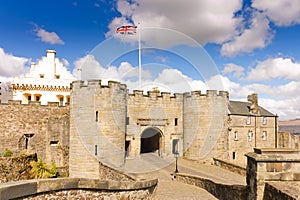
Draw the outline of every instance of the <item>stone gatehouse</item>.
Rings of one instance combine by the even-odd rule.
[[[142,90],[135,90],[132,94],[128,92],[126,85],[109,80],[108,85],[102,85],[100,80],[90,80],[88,81],[76,81],[72,83],[70,110],[70,157],[69,168],[71,177],[94,177],[99,175],[99,161],[114,168],[122,170],[126,159],[138,157],[143,153],[153,152],[164,158],[174,158],[174,152],[189,159],[210,161],[214,157],[238,162],[237,164],[244,163],[244,159],[237,159],[231,155],[233,151],[241,154],[249,152],[254,148],[260,146],[273,148],[276,143],[276,116],[257,105],[257,94],[249,98],[256,97],[256,101],[238,103],[229,101],[229,92],[209,90],[204,94],[199,91],[180,94],[161,93],[155,89],[144,94]],[[242,124],[241,122],[255,116],[255,124]],[[239,138],[242,142],[239,146],[235,136],[236,132],[231,132],[235,129],[239,131]],[[259,137],[267,130],[269,139]],[[268,124],[256,122],[266,118],[268,118]],[[249,138],[249,131],[255,132],[255,138]],[[238,108],[243,111],[239,115]]]

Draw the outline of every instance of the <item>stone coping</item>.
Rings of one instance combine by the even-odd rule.
[[[54,179],[38,179],[21,181],[4,183],[0,184],[0,199],[3,200],[23,197],[31,195],[53,191],[65,190],[72,189],[90,189],[94,190],[115,191],[123,191],[138,190],[150,188],[156,186],[158,182],[158,179],[138,181],[101,181],[97,179],[73,178],[56,178]]]
[[[254,148],[254,152],[258,154],[300,154],[300,150],[288,148]]]
[[[177,176],[182,177],[187,177],[195,179],[203,180],[214,183],[215,184],[227,186],[245,187],[246,187],[246,184],[233,184],[226,182],[228,183],[223,182],[219,180],[215,180],[210,178],[204,177],[197,175],[193,175],[185,173],[176,173],[175,175],[174,173],[175,179]]]
[[[243,176],[246,176],[246,167],[241,166],[231,162],[224,160],[223,160],[219,158],[213,158],[214,162],[214,166],[215,165],[225,169],[235,173],[237,173]]]
[[[300,199],[300,181],[290,181],[280,182],[276,181],[278,182],[270,182],[266,183],[266,187],[267,189],[271,189],[274,191],[275,195],[282,194],[286,195],[285,196],[285,199]]]
[[[232,184],[228,184],[216,181],[214,181],[210,179],[183,173],[176,173],[176,180],[187,184],[194,185],[196,186],[204,189],[219,199],[225,199],[236,200],[247,199],[248,191],[248,187],[245,185]]]
[[[264,154],[258,154],[254,152],[251,152],[244,155],[248,158],[251,158],[255,160],[257,162],[293,162],[297,163],[300,162],[300,154],[286,153],[276,153],[276,152]]]

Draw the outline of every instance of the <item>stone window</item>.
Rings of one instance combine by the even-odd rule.
[[[61,97],[59,99],[59,105],[62,106],[63,106],[63,99],[65,98]]]
[[[58,141],[50,141],[50,146],[57,146],[58,145]]]
[[[251,124],[251,116],[248,116],[246,120],[246,124],[249,125]]]
[[[55,79],[60,79],[60,75],[55,75]]]
[[[178,118],[175,118],[174,123],[175,126],[179,125],[178,124]]]
[[[40,78],[44,78],[44,74],[40,74]]]
[[[126,117],[126,125],[129,125],[130,118],[128,117]]]
[[[253,134],[252,131],[249,131],[248,134],[248,141],[251,142],[253,138]]]
[[[235,160],[236,158],[236,152],[232,152],[232,159]]]
[[[41,95],[39,94],[35,94],[34,97],[35,102],[36,101],[40,101],[41,97]]]
[[[95,119],[97,123],[99,120],[99,113],[100,112],[96,111],[96,117],[95,115],[96,119]]]
[[[95,156],[99,155],[98,154],[98,145],[95,145]]]
[[[262,124],[265,125],[267,124],[267,117],[263,117],[262,120]]]
[[[238,139],[238,131],[235,131],[233,137],[233,138],[236,142]]]
[[[262,140],[265,141],[267,140],[267,131],[263,131],[262,136]]]

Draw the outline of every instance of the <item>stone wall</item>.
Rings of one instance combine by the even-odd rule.
[[[33,177],[31,173],[31,168],[32,170],[31,163],[33,161],[37,161],[37,157],[36,154],[32,154],[28,155],[29,154],[24,154],[19,156],[1,157],[0,155],[0,183],[4,183],[6,182],[23,180],[32,179]]]
[[[290,149],[255,149],[254,152],[249,153],[246,155],[248,160],[247,169],[247,184],[249,187],[249,194],[248,199],[255,200],[253,199],[259,200],[263,199],[265,184],[269,182],[294,181],[300,181],[300,156],[299,151]]]
[[[288,200],[295,200],[300,199],[300,182],[288,182],[284,181],[286,182],[272,182],[266,183],[264,193],[263,200],[283,200],[281,199]]]
[[[178,173],[176,175],[176,180],[180,181],[181,182],[203,188],[216,197],[216,198],[224,200],[243,200],[247,199],[248,193],[247,187],[243,185],[228,185],[220,183],[217,183],[211,180],[196,176],[186,174]]]
[[[108,86],[102,86],[100,80],[91,80],[86,82],[80,81],[73,82],[72,86],[71,99],[70,130],[70,176],[75,177],[92,178],[99,177],[99,162],[116,169],[121,170],[125,161],[125,146],[126,112],[126,86],[123,85],[117,82],[109,81]]]
[[[0,184],[0,200],[13,199],[45,199],[62,198],[60,197],[75,199],[79,199],[84,196],[84,199],[91,197],[87,199],[95,199],[92,197],[102,198],[112,198],[121,199],[125,197],[131,199],[150,199],[151,196],[157,184],[157,179],[150,180],[144,181],[126,182],[118,181],[101,181],[97,179],[90,179],[68,178],[61,178],[59,179],[45,179],[22,181]]]
[[[246,168],[240,166],[235,164],[228,161],[222,160],[223,159],[214,158],[214,163],[215,165],[228,170],[244,176],[246,176]]]
[[[276,122],[277,118],[276,117],[250,116],[230,115],[230,131],[228,132],[229,148],[229,154],[230,156],[228,160],[241,166],[246,167],[247,161],[245,154],[253,151],[253,148],[275,148],[275,142],[276,138],[275,134],[276,126]],[[266,138],[263,137],[264,130],[267,133]],[[263,119],[265,119],[267,123],[263,124]],[[249,132],[253,133],[252,134],[250,139]],[[237,133],[237,137],[234,136],[235,132]]]
[[[31,102],[28,104],[24,105],[19,101],[10,101],[6,104],[0,104],[0,117],[2,121],[0,124],[0,135],[1,139],[0,152],[2,152],[6,149],[9,149],[17,153],[37,153],[38,158],[42,158],[48,163],[55,162],[57,166],[65,166],[68,162],[68,158],[67,154],[69,146],[69,106],[60,107],[58,103],[50,103],[47,105],[40,105],[40,102]]]
[[[128,121],[126,133],[126,139],[130,144],[130,148],[128,149],[129,157],[138,157],[141,151],[141,141],[143,132],[150,128],[155,128],[155,130],[159,131],[159,144],[159,152],[160,156],[165,157],[173,157],[172,146],[172,140],[177,139],[179,140],[177,149],[182,155],[183,143],[183,129],[182,100],[182,95],[176,93],[174,96],[170,96],[170,93],[161,93],[158,91],[149,91],[147,95],[143,95],[143,91],[137,90],[133,94],[129,94],[128,97],[127,111]]]
[[[201,94],[200,90],[190,93],[192,94],[186,93],[184,97],[183,109],[184,129],[184,156],[189,159],[197,160],[202,159],[210,160],[212,162],[212,157],[223,155],[228,148],[227,138],[226,134],[227,130],[227,124],[228,104],[229,100],[228,97],[228,93],[223,91],[218,92],[214,90],[209,90],[205,92],[208,94]]]
[[[69,190],[55,191],[43,194],[40,194],[22,198],[24,200],[38,200],[43,199],[43,200],[64,199],[110,199],[139,200],[150,200],[152,195],[150,191],[145,189],[145,190],[122,191],[121,192],[117,191],[113,192],[107,192],[91,190],[77,190],[71,189],[73,190]]]
[[[281,148],[285,148],[300,149],[300,135],[294,135],[293,133],[287,132],[279,132],[278,135],[278,147]]]

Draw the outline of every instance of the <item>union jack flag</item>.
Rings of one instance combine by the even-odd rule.
[[[122,27],[118,27],[116,31],[116,33],[125,34],[127,34],[132,35],[136,33],[137,26],[120,26]]]

